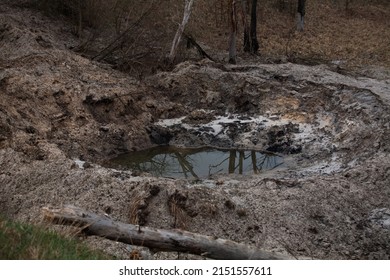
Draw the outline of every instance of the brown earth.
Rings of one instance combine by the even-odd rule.
[[[161,228],[179,227],[190,231],[255,245],[262,249],[279,252],[299,258],[340,259],[390,259],[390,234],[385,217],[372,217],[379,209],[390,208],[390,110],[390,77],[388,69],[370,66],[353,72],[332,63],[313,66],[293,64],[263,64],[260,59],[252,58],[234,66],[204,60],[197,62],[183,62],[170,72],[160,72],[141,81],[112,69],[109,65],[95,62],[68,49],[76,39],[66,28],[64,21],[49,19],[32,10],[2,5],[0,9],[0,215],[37,224],[41,219],[41,208],[48,205],[73,204],[100,213],[106,213],[118,220]],[[236,147],[275,151],[287,157],[285,167],[255,176],[221,175],[215,178],[196,182],[180,179],[161,178],[103,167],[105,160],[121,153],[155,146],[160,138],[173,145]],[[127,257],[129,248],[123,245],[89,237],[87,242],[122,257]],[[264,117],[267,121],[264,125],[254,122],[217,123],[220,117],[230,116],[248,118]],[[224,128],[223,134],[197,133],[201,129],[217,124]],[[155,254],[149,258],[174,258],[175,254]],[[162,120],[187,117],[173,125]],[[80,159],[89,162],[81,169],[74,159]]]

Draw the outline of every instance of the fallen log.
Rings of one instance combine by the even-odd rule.
[[[156,229],[148,227],[141,227],[137,225],[127,224],[113,220],[106,216],[96,214],[77,207],[68,205],[61,208],[54,208],[44,207],[43,212],[44,218],[52,223],[64,225],[70,225],[80,227],[85,234],[98,236],[132,245],[148,247],[156,251],[169,251],[190,253],[214,259],[245,259],[270,260],[289,259],[287,256],[260,250],[255,247],[246,245],[228,240],[202,235],[181,230],[168,230]]]

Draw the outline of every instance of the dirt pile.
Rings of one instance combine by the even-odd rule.
[[[69,47],[75,40],[63,21],[55,21],[48,25],[44,24],[42,17],[35,12],[10,8],[2,16],[0,22],[1,46],[0,61],[1,68],[0,77],[0,89],[2,93],[0,123],[1,147],[10,147],[28,153],[35,153],[37,158],[45,158],[45,152],[41,147],[43,142],[55,143],[70,156],[87,158],[106,157],[134,148],[138,149],[150,145],[144,126],[153,119],[155,104],[154,93],[134,79],[111,69],[108,65],[98,64],[70,51]],[[160,97],[159,102],[161,107],[167,106],[164,101]]]
[[[42,24],[45,18],[29,12],[7,8],[0,19],[0,213],[8,217],[36,223],[41,219],[41,208],[48,205],[71,204],[109,215],[118,220],[160,228],[178,228],[255,245],[263,249],[301,257],[332,259],[390,259],[389,234],[387,216],[390,205],[390,118],[390,77],[378,69],[369,73],[381,73],[371,78],[336,72],[337,68],[325,65],[309,66],[290,64],[262,64],[254,60],[233,67],[208,61],[182,63],[171,72],[159,73],[140,82],[103,64],[96,63],[69,50],[69,43],[74,40],[61,21],[46,25]],[[288,162],[284,168],[253,176],[234,176],[224,175],[214,179],[198,181],[152,177],[98,166],[101,160],[131,149],[141,149],[162,143],[190,146],[240,147],[274,151],[286,156]],[[129,253],[127,246],[88,239],[94,244],[124,257]],[[83,167],[75,158],[89,161]],[[169,258],[173,256],[161,254],[152,258]]]

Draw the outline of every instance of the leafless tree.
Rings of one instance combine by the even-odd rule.
[[[173,63],[174,60],[177,52],[178,46],[181,40],[183,33],[188,22],[190,17],[192,8],[194,1],[195,0],[185,0],[185,4],[183,17],[182,22],[179,26],[175,35],[170,52],[169,56],[168,57],[170,63]]]

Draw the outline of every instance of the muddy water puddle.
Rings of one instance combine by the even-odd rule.
[[[270,153],[265,153],[257,151],[207,148],[180,148],[169,146],[161,146],[145,150],[127,153],[111,160],[110,165],[119,168],[146,172],[159,177],[187,178],[188,179],[203,179],[210,178],[214,175],[223,174],[255,174],[276,168],[284,163],[283,157]]]

